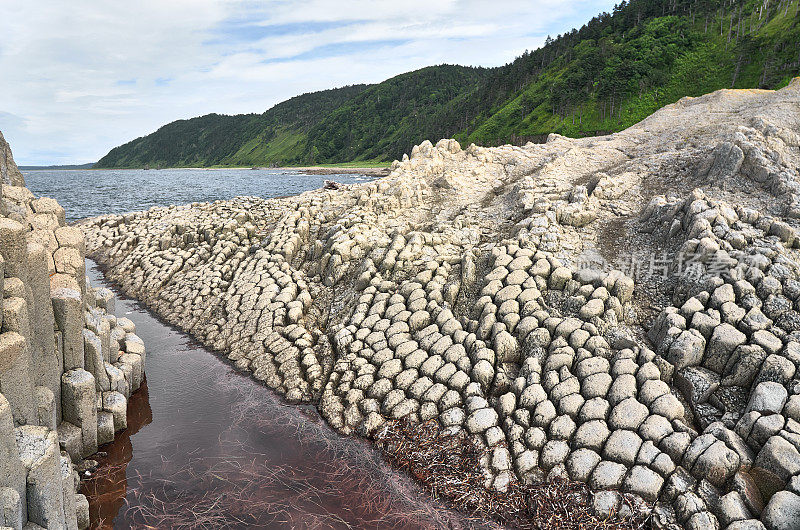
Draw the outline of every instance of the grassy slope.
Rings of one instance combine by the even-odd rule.
[[[265,165],[293,161],[304,148],[307,132],[325,115],[365,89],[365,84],[346,87],[301,95],[276,105],[264,113],[232,116],[212,114],[188,120],[180,120],[167,124],[155,132],[113,149],[94,166],[98,168],[167,167],[239,166]]]
[[[301,130],[284,127],[276,127],[271,135],[260,134],[244,143],[234,154],[222,160],[220,164],[231,166],[256,166],[295,160],[298,153],[304,150],[307,139],[307,134]]]
[[[230,116],[211,115],[173,122],[151,134],[114,149],[97,163],[96,167],[144,167],[249,166],[328,164],[355,161],[376,164],[398,157],[428,137],[452,136],[458,130],[441,118],[440,109],[462,93],[468,93],[489,74],[489,69],[442,65],[402,74],[376,85],[351,87],[303,95],[277,105],[263,114]]]
[[[583,99],[574,103],[567,112],[553,110],[551,89],[580,65],[582,46],[576,46],[575,57],[570,61],[559,60],[524,88],[488,116],[475,121],[472,129],[459,134],[459,140],[481,144],[495,144],[544,135],[553,132],[575,137],[621,130],[640,121],[660,108],[685,96],[697,96],[722,88],[783,87],[799,72],[800,66],[792,58],[800,38],[800,25],[795,16],[796,0],[772,16],[766,24],[750,35],[740,38],[739,43],[727,41],[728,17],[723,22],[723,37],[719,33],[720,17],[710,18],[707,32],[704,19],[697,18],[693,26],[687,17],[661,17],[651,20],[641,32],[630,31],[627,37],[617,42],[593,42],[588,45],[616,47],[618,56],[663,42],[656,55],[642,54],[628,59],[629,64],[637,67],[637,59],[641,62],[660,60],[664,62],[664,81],[657,86],[647,88],[615,102],[614,116],[610,115],[609,100],[600,96],[597,90],[588,91]],[[737,62],[741,65],[736,80],[732,85]],[[747,1],[745,11],[756,3]],[[764,64],[769,64],[766,77],[764,73]],[[531,111],[524,112],[526,105]]]

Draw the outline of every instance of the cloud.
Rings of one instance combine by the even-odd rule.
[[[614,2],[605,0],[531,0],[527,1],[427,0],[388,1],[276,0],[261,2],[242,0],[133,0],[125,2],[43,0],[38,2],[5,2],[0,23],[0,127],[21,164],[78,163],[97,160],[112,147],[153,131],[169,121],[215,112],[220,113],[262,112],[280,101],[301,93],[350,84],[378,82],[397,74],[432,64],[448,63],[495,66],[508,62],[524,50],[539,47],[548,33],[554,35],[583,24],[600,11],[611,9]]]

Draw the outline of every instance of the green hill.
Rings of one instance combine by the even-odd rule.
[[[364,90],[367,85],[357,85],[342,88],[305,94],[290,99],[276,105],[263,114],[229,115],[211,114],[187,120],[180,120],[167,124],[151,134],[132,141],[113,149],[96,164],[96,168],[171,167],[200,167],[216,165],[240,166],[265,165],[285,159],[292,161],[305,150],[306,132],[322,118]]]
[[[354,160],[386,160],[400,157],[415,144],[426,138],[440,138],[455,135],[460,129],[453,117],[442,115],[449,103],[464,93],[472,93],[490,77],[493,71],[489,69],[446,65],[425,68],[398,76],[368,88],[328,115],[308,132],[308,150],[305,154],[305,160],[316,162],[340,162]]]
[[[279,104],[262,114],[224,116],[215,114],[170,123],[152,134],[111,150],[95,167],[190,166],[239,166],[393,160],[422,141],[450,137],[483,145],[539,141],[552,131],[573,137],[614,132],[634,124],[661,107],[685,96],[696,96],[722,88],[779,88],[800,72],[800,0],[633,0],[619,4],[611,13],[601,13],[581,28],[548,40],[544,46],[498,68],[476,68],[448,65],[434,66],[400,75],[375,85],[362,85],[305,94]]]
[[[264,113],[232,116],[214,114],[170,123],[153,133],[113,149],[97,163],[96,168],[240,166],[257,166],[349,161],[384,160],[403,150],[419,138],[419,131],[426,131],[431,137],[453,135],[459,129],[445,126],[435,118],[437,112],[459,94],[471,91],[489,75],[489,69],[441,65],[400,75],[376,85],[360,85],[306,94],[280,103]]]
[[[658,109],[685,96],[697,96],[723,88],[780,88],[800,73],[800,2],[793,0],[701,1],[689,0],[679,1],[633,0],[618,5],[612,14],[601,14],[580,29],[558,37],[532,53],[527,53],[502,69],[501,77],[507,85],[521,86],[506,99],[503,83],[485,89],[485,93],[499,93],[501,103],[485,107],[457,137],[461,140],[481,144],[518,143],[539,138],[551,132],[572,136],[584,136],[619,131],[643,119]]]

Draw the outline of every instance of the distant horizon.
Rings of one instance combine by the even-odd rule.
[[[354,84],[373,84],[418,68],[444,63],[489,67],[505,65],[526,51],[541,47],[548,35],[554,36],[582,26],[599,13],[611,10],[616,2],[607,0],[548,1],[483,3],[470,0],[435,3],[354,2],[344,5],[326,0],[304,0],[300,6],[295,3],[205,0],[165,2],[142,0],[133,7],[93,2],[80,8],[49,0],[43,6],[21,3],[7,6],[0,28],[5,37],[0,56],[0,127],[20,166],[80,165],[99,160],[112,148],[152,132],[172,121],[210,114],[259,114],[280,102],[301,94]]]
[[[49,169],[70,168],[82,169],[88,169],[84,166],[93,166],[98,162],[94,162],[89,162],[81,164],[57,164],[35,165],[18,165],[18,168],[22,171],[38,170]]]

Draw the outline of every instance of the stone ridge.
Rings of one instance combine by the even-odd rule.
[[[387,420],[437,421],[446,432],[466,432],[484,446],[485,487],[503,491],[516,481],[535,482],[559,476],[589,483],[599,514],[618,509],[623,495],[645,501],[658,528],[790,529],[800,527],[800,353],[800,174],[800,78],[780,91],[722,91],[673,103],[626,131],[603,137],[571,139],[551,134],[546,144],[463,149],[453,140],[422,144],[394,164],[390,175],[375,182],[269,200],[247,197],[100,217],[82,222],[90,252],[124,290],[293,401],[312,402],[334,429],[368,436],[380,431]]]
[[[10,149],[0,133],[0,333],[0,528],[27,529],[73,529],[89,527],[89,504],[84,495],[77,493],[80,481],[74,465],[97,452],[98,446],[114,441],[115,432],[126,428],[127,398],[139,388],[144,376],[145,354],[142,342],[136,335],[132,321],[114,316],[114,295],[107,289],[92,289],[85,276],[85,238],[79,229],[66,226],[64,210],[53,199],[37,198],[24,186],[24,179],[14,163]]]

